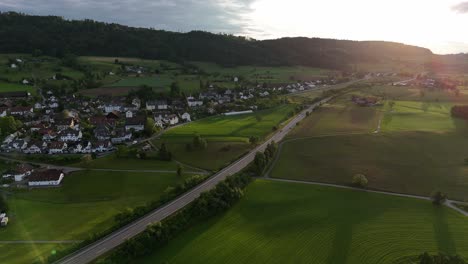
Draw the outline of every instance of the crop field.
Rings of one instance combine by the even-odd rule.
[[[10,222],[7,228],[0,229],[0,248],[13,247],[17,245],[2,246],[1,241],[10,240],[79,240],[86,239],[94,233],[105,230],[113,224],[113,217],[119,212],[127,208],[132,208],[157,199],[165,189],[183,180],[174,173],[165,174],[161,173],[100,172],[80,171],[66,176],[60,188],[53,188],[26,190],[18,190],[6,196],[10,207]],[[30,254],[34,259],[37,255]],[[34,249],[34,243],[29,246]],[[44,248],[43,244],[37,247]],[[48,251],[39,250],[39,253]],[[19,247],[24,248],[20,243]]]
[[[365,174],[369,181],[370,188],[395,192],[416,194],[428,196],[434,191],[440,190],[448,194],[450,198],[468,201],[468,166],[465,165],[464,160],[468,155],[468,138],[464,135],[452,133],[443,134],[418,132],[370,134],[357,135],[345,135],[294,140],[284,143],[278,160],[271,172],[271,177],[342,184],[349,185],[354,174],[359,173]],[[290,169],[294,167],[294,174]]]
[[[382,107],[377,106],[371,107],[360,107],[351,102],[349,98],[346,97],[337,99],[328,104],[326,104],[316,110],[308,117],[302,121],[300,126],[296,127],[287,137],[293,138],[306,137],[318,135],[324,135],[344,133],[360,133],[372,132],[376,130],[380,119],[382,115]]]
[[[231,116],[226,116],[220,115],[207,118],[192,122],[186,125],[169,130],[164,134],[162,139],[183,138],[191,138],[196,134],[213,141],[247,141],[250,136],[264,137],[272,132],[273,127],[288,119],[290,114],[294,109],[294,105],[283,105],[274,108],[260,111],[250,114]],[[258,116],[260,119],[256,120]]]
[[[468,223],[465,217],[453,210],[445,207],[435,207],[429,202],[420,200],[303,184],[274,182],[257,180],[249,186],[240,202],[222,216],[197,224],[173,240],[165,247],[137,263],[310,263],[354,263],[358,264],[391,263],[404,263],[409,260],[413,260],[425,251],[432,253],[443,252],[468,257]]]

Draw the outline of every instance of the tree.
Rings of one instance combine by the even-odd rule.
[[[173,82],[170,87],[170,93],[171,97],[179,97],[180,95],[180,88],[177,82]]]
[[[0,193],[0,212],[7,212],[8,210],[8,205],[5,200],[3,196]]]
[[[176,172],[178,177],[181,178],[183,174],[184,169],[182,165],[180,164],[178,164],[177,170]]]
[[[267,160],[265,154],[261,152],[257,152],[254,159],[255,172],[259,175],[261,175],[266,166],[267,162]]]
[[[249,140],[250,144],[255,145],[259,142],[259,137],[254,136],[250,136],[252,137],[249,137]]]
[[[129,156],[129,148],[127,146],[123,145],[119,145],[118,147],[117,145],[117,149],[116,154],[118,158],[124,158]]]
[[[431,196],[432,202],[435,205],[439,205],[443,204],[446,200],[447,199],[447,195],[439,191],[435,191]]]
[[[193,139],[193,148],[196,149],[206,149],[207,147],[207,141],[204,139],[198,134],[196,134]]]
[[[262,117],[262,116],[258,114],[254,116],[256,117],[255,118],[257,122],[261,122],[263,118]]]
[[[368,182],[368,181],[365,175],[361,174],[355,174],[352,179],[352,184],[358,187],[359,187],[363,188],[367,186]]]
[[[156,128],[154,119],[150,117],[149,116],[146,120],[144,130],[145,133],[148,137],[154,134],[157,130]]]
[[[159,158],[164,161],[171,161],[172,159],[172,154],[167,148],[165,143],[162,143],[160,147],[159,154]]]

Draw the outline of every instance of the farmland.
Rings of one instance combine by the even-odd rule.
[[[402,263],[415,258],[424,251],[435,253],[441,251],[450,254],[468,255],[468,224],[462,215],[446,207],[434,207],[427,201],[324,187],[290,183],[283,183],[257,180],[247,188],[244,198],[228,212],[221,216],[199,224],[186,231],[163,248],[138,263],[291,263]]]
[[[283,105],[270,109],[264,110],[251,114],[228,116],[220,115],[199,120],[180,127],[175,128],[168,131],[163,135],[163,139],[171,140],[177,138],[192,138],[196,133],[210,140],[217,141],[247,141],[250,136],[264,137],[272,132],[272,127],[278,125],[287,119],[294,110],[294,105]],[[260,120],[256,120],[258,116]]]
[[[398,133],[371,135],[347,135],[313,138],[284,142],[280,156],[271,173],[272,177],[332,183],[349,185],[354,174],[360,173],[365,174],[369,181],[370,188],[395,192],[408,193],[429,196],[433,191],[441,190],[449,194],[450,198],[468,200],[466,189],[468,185],[468,168],[464,163],[464,158],[468,156],[468,139],[464,135],[448,134],[443,135],[423,132],[402,132]],[[290,173],[290,168],[295,168],[294,173]]]
[[[88,164],[84,164],[80,163],[74,164],[77,166],[96,169],[103,169],[140,170],[171,170],[176,171],[177,166],[174,162],[162,161],[152,158],[154,157],[149,156],[148,159],[140,159],[128,157],[122,158],[118,158],[115,154],[111,154],[104,157],[99,158],[94,160]]]
[[[274,108],[260,111],[250,114],[231,116],[224,116],[220,115],[206,118],[189,123],[183,126],[173,128],[164,133],[161,139],[153,141],[157,146],[164,142],[173,155],[175,159],[184,163],[201,168],[212,170],[218,170],[247,152],[252,146],[248,143],[249,137],[254,136],[262,139],[272,132],[272,128],[287,120],[294,109],[294,105],[283,105]],[[208,141],[206,149],[187,150],[186,146],[192,142],[192,139],[197,133]]]
[[[174,185],[183,180],[172,173],[166,174],[162,173],[98,172],[83,171],[70,174],[64,179],[63,186],[56,188],[25,190],[17,190],[7,196],[10,207],[10,223],[7,229],[0,229],[1,240],[77,240],[86,239],[94,233],[105,230],[113,224],[113,217],[122,210],[135,207],[157,199],[167,187]],[[48,250],[54,248],[50,246],[38,245],[38,254],[28,254],[31,260],[44,253],[49,254]],[[16,249],[14,245],[0,245],[0,247]],[[17,248],[25,248],[25,245],[19,244]],[[31,244],[29,248],[33,248],[37,245]],[[23,263],[29,261],[20,261],[17,263]]]

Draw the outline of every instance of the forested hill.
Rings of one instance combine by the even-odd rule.
[[[159,30],[131,27],[88,20],[78,21],[72,21],[52,16],[32,16],[9,12],[0,13],[0,53],[31,53],[36,49],[47,55],[58,56],[69,53],[84,55],[134,57],[154,59],[165,59],[175,61],[208,61],[227,66],[240,65],[303,65],[328,68],[342,69],[359,62],[376,62],[388,59],[407,59],[433,56],[432,52],[428,49],[389,42],[366,42],[311,38],[287,38],[272,40],[257,41],[245,38],[197,31],[186,33],[178,33]]]

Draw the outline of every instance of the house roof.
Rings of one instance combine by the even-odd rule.
[[[126,119],[125,125],[144,125],[145,121],[145,118],[141,116],[137,116],[139,117],[127,118]]]
[[[35,171],[29,176],[29,181],[56,181],[60,179],[60,176],[63,172],[61,170],[53,169],[49,169],[45,170]]]
[[[51,142],[49,148],[52,149],[62,149],[64,147],[65,143],[60,141],[53,141],[55,142]]]
[[[15,171],[19,173],[25,173],[33,170],[33,166],[29,164],[25,163],[21,163],[23,164],[19,164],[16,168]]]

